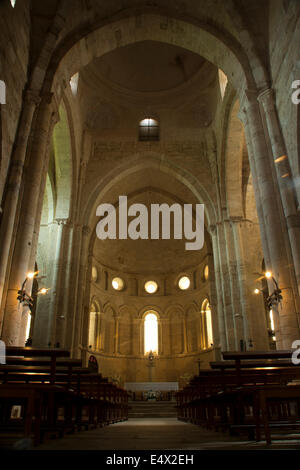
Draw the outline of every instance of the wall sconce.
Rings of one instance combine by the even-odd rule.
[[[267,279],[272,279],[275,287],[274,291],[268,296],[266,298],[266,303],[269,310],[271,310],[273,306],[278,304],[280,303],[282,299],[282,295],[281,294],[282,290],[280,289],[276,280],[270,271],[266,271],[264,274],[260,274],[261,278],[264,277]],[[254,291],[255,294],[260,294],[258,293],[263,292],[263,290],[256,288]]]
[[[30,310],[32,309],[34,300],[32,296],[28,294],[27,294],[25,286],[28,279],[33,279],[38,274],[38,270],[37,272],[29,272],[26,277],[22,285],[20,290],[18,290],[17,300],[25,306],[28,306]],[[46,295],[49,289],[44,287],[40,288],[37,292],[37,294]]]

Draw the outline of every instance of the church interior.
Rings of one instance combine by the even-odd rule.
[[[0,0],[0,441],[11,449],[26,446],[43,449],[151,449],[235,448],[297,444],[300,439],[300,373],[296,355],[300,342],[300,2],[296,0],[164,0]],[[191,246],[197,220],[196,208],[204,207],[201,249]],[[155,231],[152,226],[152,207],[168,209],[156,219],[170,224]],[[100,212],[99,207],[106,207],[106,236],[99,237]],[[128,210],[126,232],[120,197],[126,196]],[[191,229],[186,228],[187,213],[180,210],[189,204]],[[147,211],[146,228],[139,217],[143,209]]]

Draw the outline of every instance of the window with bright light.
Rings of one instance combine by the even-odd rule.
[[[189,288],[190,286],[190,280],[187,276],[183,276],[179,279],[178,284],[178,285],[181,290],[185,290]]]
[[[224,98],[224,96],[226,88],[228,81],[227,75],[220,69],[218,70],[219,80],[220,91],[222,99]]]
[[[153,313],[149,313],[145,316],[144,323],[144,350],[145,354],[147,354],[151,352],[156,353],[158,353],[158,326],[157,315]]]
[[[28,316],[26,328],[26,332],[25,337],[26,335],[26,340],[28,339],[30,335],[31,323],[32,317],[30,313],[28,313]]]
[[[16,2],[16,0],[10,0],[12,6],[14,9]]]
[[[139,122],[139,140],[142,141],[158,141],[159,139],[159,124],[157,120],[152,118],[146,118]]]
[[[272,332],[273,331],[275,331],[275,329],[274,320],[272,308],[269,312],[270,322]]]
[[[203,325],[204,331],[204,346],[205,348],[209,348],[213,346],[213,337],[212,318],[210,305],[208,300],[207,299],[203,301],[202,307],[202,311],[204,323]]]
[[[79,72],[77,72],[71,77],[70,81],[70,85],[73,96],[76,96],[78,88],[79,76]]]
[[[89,348],[94,350],[97,349],[98,338],[98,334],[100,330],[100,317],[96,307],[93,303],[90,310],[89,325],[88,340],[88,344]]]
[[[112,281],[112,287],[116,290],[120,291],[123,290],[124,286],[124,282],[123,279],[119,278],[120,277],[115,277]]]
[[[150,294],[152,294],[156,292],[158,288],[158,286],[156,282],[154,281],[147,281],[144,286],[146,292]]]
[[[92,270],[91,275],[92,281],[96,282],[98,278],[98,272],[96,267],[94,266],[92,266]]]

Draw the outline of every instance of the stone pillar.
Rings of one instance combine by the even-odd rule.
[[[79,273],[78,277],[78,281],[75,292],[77,293],[75,306],[75,312],[73,325],[72,344],[72,349],[77,356],[79,353],[78,348],[81,343],[81,335],[82,316],[84,308],[84,303],[86,287],[86,275],[88,267],[87,264],[88,252],[88,248],[91,230],[88,226],[82,226],[82,237],[80,249]]]
[[[295,303],[292,287],[291,273],[290,273],[287,261],[289,259],[285,244],[284,228],[282,222],[282,209],[278,203],[276,195],[276,189],[273,182],[272,173],[269,162],[268,154],[260,112],[256,94],[250,91],[246,92],[247,99],[245,107],[253,149],[253,153],[249,152],[249,160],[254,184],[259,186],[261,195],[262,209],[260,216],[263,216],[264,226],[266,233],[266,238],[268,243],[270,260],[266,265],[267,269],[271,270],[282,291],[283,299],[279,313],[280,325],[276,325],[281,337],[277,348],[290,348],[293,340],[299,338],[299,329]],[[270,293],[274,288],[273,283],[269,283]],[[254,174],[257,180],[254,183]]]
[[[51,319],[51,336],[50,341],[53,347],[58,343],[63,348],[64,342],[65,318],[63,314],[63,305],[65,292],[64,291],[65,272],[67,261],[64,250],[65,241],[68,230],[68,220],[64,219],[56,219],[55,222],[57,226],[56,246],[55,255],[53,262],[52,279],[52,284],[50,292],[51,297],[50,308],[48,314]]]
[[[241,314],[239,320],[243,323],[243,327],[245,332],[244,338],[249,350],[249,340],[251,339],[253,344],[253,348],[263,350],[268,349],[268,342],[267,327],[265,317],[265,308],[262,296],[258,296],[254,295],[255,281],[257,278],[256,269],[251,263],[247,256],[247,242],[252,234],[250,228],[252,224],[249,220],[241,219],[231,219],[231,224],[233,229],[237,262],[238,278],[238,287],[240,292]]]
[[[234,350],[236,346],[235,328],[233,320],[233,312],[231,299],[230,286],[230,281],[228,265],[226,253],[226,243],[224,231],[224,227],[223,223],[217,223],[217,235],[218,239],[219,255],[220,268],[222,283],[221,281],[223,300],[224,316],[225,320],[225,324],[227,339],[227,346],[230,350]]]
[[[5,280],[7,271],[9,268],[10,251],[13,244],[14,228],[16,224],[16,218],[18,203],[20,196],[20,190],[22,182],[24,169],[24,165],[26,154],[29,135],[35,110],[40,101],[40,97],[38,96],[38,92],[32,90],[28,90],[25,95],[19,126],[15,142],[14,149],[11,160],[7,184],[0,230],[0,240],[1,238],[0,250],[0,336],[3,328],[4,305],[3,300]]]
[[[68,310],[66,313],[66,317],[65,321],[67,326],[65,334],[65,347],[70,350],[72,355],[72,351],[74,331],[76,327],[76,307],[78,287],[78,283],[80,272],[80,254],[82,238],[82,227],[80,224],[76,224],[73,228],[72,233],[72,250],[70,256],[70,280],[69,284],[68,305]]]
[[[21,322],[21,317],[17,299],[17,292],[26,276],[30,262],[37,210],[40,198],[40,182],[43,177],[44,159],[46,148],[51,116],[53,112],[48,96],[45,96],[37,118],[38,130],[35,134],[31,150],[29,172],[25,187],[20,214],[20,218],[13,255],[6,302],[4,323],[2,336],[8,345],[19,345],[19,341]]]
[[[119,316],[116,315],[114,319],[114,354],[119,354]]]
[[[228,350],[227,349],[226,324],[225,319],[223,302],[222,291],[222,287],[220,267],[220,261],[218,245],[217,236],[217,229],[215,225],[210,225],[210,232],[212,241],[213,253],[214,268],[215,282],[215,286],[217,302],[217,312],[219,340],[220,344],[216,344],[216,346],[221,347],[222,351]],[[216,329],[214,325],[214,336]]]
[[[277,112],[274,93],[274,89],[267,89],[258,96],[258,101],[262,104],[266,123],[270,140],[280,193],[282,203],[288,229],[288,233],[291,247],[292,257],[295,269],[297,279],[298,293],[300,293],[300,214],[297,210],[297,196],[295,190],[290,166]]]
[[[187,329],[187,321],[186,314],[184,314],[183,317],[182,325],[183,327],[182,331],[183,337],[183,343],[182,341],[183,347],[183,353],[187,353],[188,351],[188,346]]]
[[[231,296],[231,300],[232,322],[234,327],[235,345],[235,349],[239,349],[240,340],[246,341],[243,325],[239,320],[241,313],[241,302],[239,286],[239,281],[237,277],[237,264],[235,248],[231,223],[231,220],[225,219],[223,223],[224,229],[225,242],[229,277],[230,292]]]

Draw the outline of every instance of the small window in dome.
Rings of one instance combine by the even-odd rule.
[[[142,141],[158,141],[159,139],[159,124],[157,120],[152,118],[146,118],[139,122],[139,140]]]
[[[145,289],[147,293],[151,294],[155,293],[158,289],[158,286],[156,282],[154,281],[147,281],[144,286]]]
[[[12,6],[14,9],[16,2],[16,0],[10,0]]]
[[[120,277],[115,277],[112,281],[112,287],[116,290],[120,291],[123,290],[124,286],[124,282],[123,279],[119,278]]]
[[[187,290],[190,286],[190,281],[189,277],[185,276],[183,276],[179,279],[178,283],[178,287],[182,290]]]

